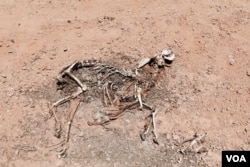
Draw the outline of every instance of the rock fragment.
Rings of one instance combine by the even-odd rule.
[[[229,55],[228,57],[229,59],[229,63],[230,65],[234,65],[236,61],[235,60],[233,55]]]

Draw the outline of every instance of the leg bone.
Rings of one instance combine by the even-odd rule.
[[[156,128],[155,117],[157,113],[157,110],[155,110],[152,114],[152,120],[153,130],[152,130],[154,137],[153,141],[157,144],[159,144],[158,139],[157,141],[158,137],[155,131],[156,131]]]
[[[73,93],[71,94],[73,95],[67,96],[57,101],[52,104],[52,107],[56,107],[70,100],[75,98],[82,93],[83,93],[83,90],[82,89],[78,87],[77,91]]]
[[[142,95],[142,88],[136,86],[137,99],[138,97],[140,107],[138,108],[142,109],[143,107],[142,98],[141,93]]]

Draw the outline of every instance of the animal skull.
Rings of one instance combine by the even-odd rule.
[[[158,54],[151,58],[143,58],[139,63],[138,67],[137,67],[138,69],[141,68],[147,64],[151,63],[155,64],[159,67],[161,67],[165,65],[166,65],[167,60],[168,62],[172,62],[175,58],[175,54],[171,51],[173,50],[168,49],[164,49],[163,51],[162,49],[162,52]]]

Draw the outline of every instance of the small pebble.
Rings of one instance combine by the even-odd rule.
[[[248,71],[246,72],[247,76],[249,76],[250,78],[250,68],[246,70]]]
[[[70,50],[69,48],[66,48],[62,51],[66,52]]]
[[[13,39],[11,39],[10,42],[15,43],[15,40]]]
[[[81,130],[78,134],[79,137],[84,137],[84,132],[82,131]]]
[[[167,134],[167,138],[168,140],[172,139],[172,138],[171,134]]]
[[[15,155],[19,155],[19,151],[18,148],[15,152]]]
[[[235,60],[233,55],[230,55],[228,56],[229,60],[229,64],[231,65],[235,64]]]
[[[35,108],[35,105],[33,104],[31,104],[30,108]]]
[[[7,96],[10,97],[14,95],[14,88],[10,87],[12,88],[8,88],[7,92]]]
[[[1,74],[2,79],[3,78],[7,78],[8,77],[4,74]]]
[[[242,94],[243,93],[242,89],[240,89],[235,92],[238,94]]]

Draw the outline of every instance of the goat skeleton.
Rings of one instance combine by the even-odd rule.
[[[85,84],[82,83],[81,79],[74,74],[74,71],[81,69],[87,69],[95,74],[97,81],[96,85],[103,90],[103,103],[107,108],[110,106],[116,106],[116,111],[107,112],[103,113],[102,118],[97,120],[93,122],[88,122],[89,125],[101,125],[111,120],[117,119],[119,117],[128,109],[135,105],[139,104],[139,108],[142,109],[145,107],[151,111],[151,119],[145,127],[145,129],[141,135],[141,139],[145,140],[150,128],[151,128],[154,135],[154,142],[158,144],[157,137],[155,130],[155,120],[156,110],[144,103],[142,99],[143,85],[146,81],[140,76],[147,75],[142,69],[147,63],[157,68],[167,65],[167,62],[171,62],[174,60],[175,56],[170,49],[165,49],[160,53],[151,58],[145,58],[140,61],[138,66],[135,70],[127,69],[123,69],[117,68],[113,66],[102,63],[94,59],[81,61],[77,61],[63,68],[59,73],[57,77],[58,83],[62,83],[65,81],[65,77],[69,78],[78,85],[77,91],[53,103],[52,106],[55,109],[60,105],[77,97],[87,91],[88,91],[89,87]],[[123,84],[118,83],[112,81],[112,76],[117,77],[122,77]],[[120,106],[114,104],[119,103],[122,102],[129,102],[124,106]],[[54,117],[57,123],[59,122],[56,116],[56,112],[53,110]],[[124,97],[124,92],[132,91],[131,94],[126,94]],[[68,130],[67,134],[69,134],[71,124],[69,124]],[[69,136],[67,136],[67,143],[69,139]],[[61,130],[56,129],[57,133]],[[72,122],[73,116],[72,119],[68,122]]]

